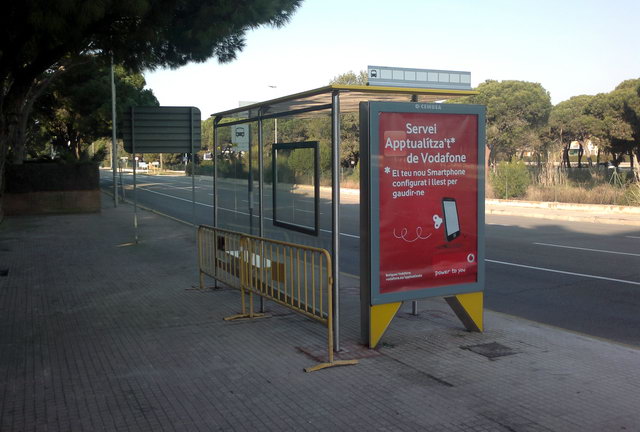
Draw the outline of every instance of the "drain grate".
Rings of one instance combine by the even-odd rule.
[[[464,346],[459,347],[462,349],[468,350],[480,355],[484,356],[492,360],[501,357],[517,354],[518,352],[506,346],[496,342],[481,344],[478,345]]]

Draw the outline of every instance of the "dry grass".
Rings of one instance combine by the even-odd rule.
[[[636,183],[629,186],[626,191],[625,196],[627,205],[640,206],[640,183]]]
[[[591,204],[622,205],[628,204],[624,188],[615,187],[607,184],[603,184],[591,188],[587,188],[567,185],[553,186],[543,186],[533,185],[529,187],[524,198],[525,200],[538,201]]]

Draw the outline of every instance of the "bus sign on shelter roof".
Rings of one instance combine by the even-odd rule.
[[[471,90],[471,73],[464,71],[436,70],[430,69],[420,69],[380,66],[368,66],[368,79],[369,85],[374,86],[406,87],[440,89],[467,90]]]

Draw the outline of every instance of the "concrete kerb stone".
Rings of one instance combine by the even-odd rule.
[[[633,214],[640,215],[640,207],[613,205],[580,204],[574,203],[550,202],[525,201],[515,200],[486,199],[485,202],[488,205],[493,205],[503,207],[550,209],[555,210],[567,210],[584,211],[600,213],[617,214]]]
[[[590,205],[542,202],[527,202],[496,200],[486,200],[485,213],[493,215],[518,216],[544,219],[605,224],[640,226],[640,209],[635,207],[600,205]]]

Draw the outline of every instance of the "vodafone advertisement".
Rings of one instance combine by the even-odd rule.
[[[378,270],[379,293],[383,295],[458,284],[475,283],[478,279],[478,115],[424,112],[379,112],[378,120],[377,141],[378,149],[371,149],[377,156],[374,168],[378,183],[378,209],[372,210],[378,212],[379,265]]]

